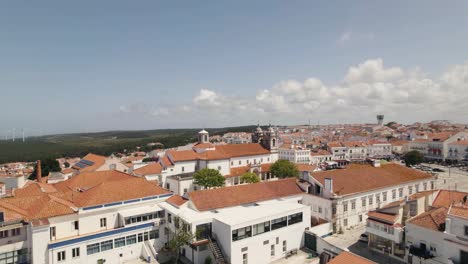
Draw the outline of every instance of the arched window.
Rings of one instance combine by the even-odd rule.
[[[273,139],[272,142],[272,146],[275,147],[276,143],[276,139]]]

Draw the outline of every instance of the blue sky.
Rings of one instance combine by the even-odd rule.
[[[376,1],[115,1],[4,1],[0,3],[0,136],[15,128],[24,128],[28,134],[97,131],[116,129],[147,129],[173,127],[216,127],[270,122],[278,124],[306,123],[310,118],[312,123],[372,122],[376,113],[382,112],[389,118],[402,122],[426,121],[441,118],[467,122],[468,107],[462,94],[468,90],[468,1]]]

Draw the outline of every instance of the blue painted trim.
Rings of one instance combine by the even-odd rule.
[[[154,226],[154,223],[146,223],[141,225],[122,228],[117,229],[86,236],[81,237],[68,240],[49,244],[47,249],[53,249],[73,244],[85,242],[91,240],[105,237],[117,234],[136,230]]]
[[[102,205],[98,205],[96,206],[92,206],[83,208],[83,210],[91,210],[100,208],[104,207]]]
[[[141,201],[141,199],[134,199],[136,200],[132,200],[124,201],[124,204],[132,203]]]
[[[105,204],[104,207],[109,207],[118,205],[122,205],[122,202],[114,202],[116,203]]]
[[[159,198],[161,198],[173,196],[173,193],[167,193],[169,194],[164,194],[159,196]]]
[[[140,199],[143,201],[149,200],[156,199],[159,197],[157,196],[153,196],[151,197],[147,197]]]

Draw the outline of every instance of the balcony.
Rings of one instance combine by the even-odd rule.
[[[398,244],[402,242],[403,242],[403,235],[404,231],[402,227],[396,227],[388,225],[381,223],[368,222],[367,226],[366,227],[366,232],[373,234],[377,236],[394,242]]]

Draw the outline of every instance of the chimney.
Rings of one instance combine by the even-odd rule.
[[[41,182],[41,184],[43,180],[42,179],[41,163],[41,162],[39,159],[37,162],[36,178],[36,180],[37,182]]]

